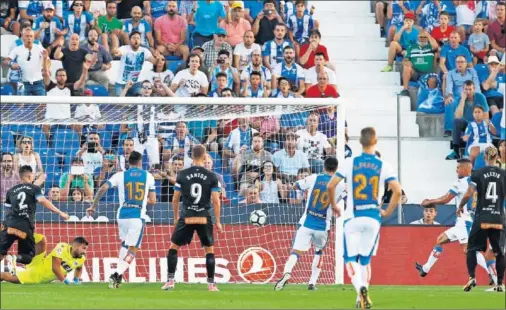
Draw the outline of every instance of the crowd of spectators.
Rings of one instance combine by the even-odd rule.
[[[130,0],[86,1],[30,1],[0,1],[1,34],[17,36],[4,63],[9,66],[8,81],[16,94],[35,96],[95,96],[99,95],[150,97],[338,98],[336,75],[313,15],[314,7],[308,7],[307,1],[254,0],[250,1],[152,1]],[[294,182],[313,172],[321,172],[324,157],[336,154],[337,112],[332,108],[260,117],[241,117],[235,120],[173,121],[184,113],[176,106],[164,111],[167,122],[159,123],[159,109],[148,105],[138,105],[132,121],[121,125],[81,125],[78,120],[100,120],[105,111],[91,102],[83,105],[51,104],[42,107],[42,116],[52,125],[30,126],[29,132],[21,136],[14,134],[14,146],[6,147],[4,141],[1,171],[2,194],[19,180],[16,175],[17,166],[28,163],[36,172],[37,182],[44,185],[50,199],[56,201],[89,201],[97,188],[115,172],[128,169],[128,156],[134,150],[145,154],[144,167],[152,172],[157,180],[160,201],[170,201],[177,172],[191,165],[191,146],[200,143],[205,144],[210,153],[206,166],[215,169],[222,181],[224,202],[234,199],[242,203],[301,203],[305,195],[293,190]],[[41,145],[57,148],[57,153],[42,154],[45,150]],[[112,189],[104,198],[108,201],[118,200]],[[2,131],[16,131],[4,124]],[[64,157],[55,164],[54,154]],[[78,141],[78,149],[70,147]],[[54,70],[53,66],[60,64],[61,68]]]
[[[452,151],[446,159],[455,159],[469,155],[467,149],[473,145],[488,143],[488,140],[497,142],[501,136],[500,126],[505,92],[506,5],[505,1],[467,1],[457,0],[451,1],[376,1],[376,17],[389,46],[388,63],[383,72],[394,71],[394,61],[399,62],[403,88],[401,95],[410,96],[409,90],[410,86],[417,88],[417,111],[432,114],[444,114],[444,137],[452,137]],[[468,125],[474,121],[473,110],[476,105],[483,107],[485,125],[480,127],[480,134],[464,141],[463,135]]]

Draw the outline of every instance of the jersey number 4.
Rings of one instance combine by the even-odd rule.
[[[488,200],[492,201],[492,203],[496,203],[496,202],[498,198],[496,184],[496,182],[490,182],[488,185],[485,198]]]
[[[29,205],[25,204],[26,197],[26,193],[24,192],[20,192],[17,197],[19,210],[24,210],[28,208],[28,206]]]

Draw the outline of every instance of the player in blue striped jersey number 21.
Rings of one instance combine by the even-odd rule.
[[[315,290],[315,286],[321,270],[321,258],[324,249],[328,241],[332,213],[339,214],[339,210],[335,204],[331,209],[329,194],[327,188],[328,183],[337,169],[338,165],[338,160],[334,157],[330,157],[325,160],[324,165],[325,172],[321,174],[313,174],[295,183],[294,188],[298,190],[307,191],[309,195],[306,205],[306,209],[299,222],[299,226],[293,244],[293,248],[285,266],[282,278],[276,284],[274,290],[282,290],[290,278],[292,271],[296,264],[299,257],[309,250],[313,243],[315,250],[315,254],[312,266],[312,271],[308,289]],[[341,185],[339,191],[339,200],[344,192],[344,186]]]
[[[116,272],[110,276],[109,283],[109,288],[119,288],[123,274],[134,260],[137,252],[141,245],[145,226],[146,208],[147,204],[155,204],[156,200],[155,181],[153,175],[142,169],[142,156],[139,152],[133,151],[128,158],[129,169],[115,174],[100,187],[94,199],[92,206],[86,210],[90,216],[94,213],[101,199],[108,189],[117,186],[119,199],[119,208],[117,212],[117,220],[119,231],[119,236],[122,242],[118,259]]]
[[[371,268],[370,263],[371,257],[376,254],[382,217],[388,217],[395,209],[399,202],[401,195],[401,187],[390,165],[375,155],[375,149],[377,138],[375,128],[368,127],[361,130],[360,140],[363,150],[362,154],[345,162],[328,184],[329,200],[335,209],[336,186],[345,179],[348,191],[346,208],[344,215],[344,257],[348,274],[357,293],[357,307],[368,309],[373,306],[368,293]],[[392,197],[386,210],[381,209],[382,194],[387,183],[392,192]]]

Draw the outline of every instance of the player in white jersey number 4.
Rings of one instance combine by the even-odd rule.
[[[119,287],[121,283],[123,274],[134,260],[136,253],[140,247],[142,240],[145,225],[146,205],[156,203],[155,181],[153,175],[146,171],[142,170],[142,156],[139,152],[133,151],[129,156],[128,163],[130,168],[126,171],[118,172],[102,185],[96,194],[92,206],[86,210],[89,216],[96,212],[95,211],[101,199],[108,189],[114,187],[118,187],[119,203],[119,208],[117,212],[117,220],[119,231],[119,236],[122,242],[118,259],[116,272],[110,276],[109,283],[109,288],[115,289]]]
[[[346,162],[345,167],[340,168],[328,185],[329,199],[334,209],[336,207],[336,187],[341,181],[346,180],[347,192],[347,202],[344,214],[344,257],[348,274],[357,293],[357,307],[368,309],[372,307],[372,302],[369,296],[369,285],[371,269],[370,261],[377,249],[382,218],[390,216],[397,206],[401,196],[401,187],[390,165],[375,155],[375,147],[377,143],[377,136],[374,128],[368,127],[361,130],[360,140],[363,150],[362,154]],[[386,184],[392,191],[392,197],[386,210],[381,209],[382,194]]]
[[[473,223],[472,215],[469,213],[470,205],[465,210],[461,216],[457,218],[455,226],[447,230],[439,235],[435,245],[427,261],[424,265],[415,262],[415,267],[418,271],[421,277],[425,277],[429,272],[443,252],[443,245],[450,242],[454,242],[458,241],[462,246],[463,251],[465,254],[467,246],[469,231]],[[433,205],[445,205],[454,199],[457,207],[468,188],[469,180],[472,170],[472,162],[468,159],[460,159],[457,163],[457,174],[458,178],[446,194],[436,199],[424,199],[421,204],[422,206]],[[493,261],[486,262],[484,255],[480,252],[476,252],[478,264],[486,270],[490,278],[490,285],[496,284],[497,280]],[[470,200],[471,205],[475,200]]]
[[[321,256],[328,240],[332,213],[340,213],[336,206],[330,209],[330,202],[327,187],[328,183],[337,169],[338,165],[338,160],[334,157],[329,157],[324,162],[325,173],[312,175],[295,183],[295,189],[309,192],[309,198],[306,204],[306,209],[299,222],[299,227],[296,233],[291,253],[285,265],[283,276],[276,284],[274,290],[282,290],[287,283],[291,276],[292,271],[296,264],[299,257],[309,250],[313,243],[315,250],[315,254],[312,266],[312,271],[308,289],[311,290],[316,290],[316,283],[321,270]],[[339,192],[343,192],[345,186],[341,186]]]

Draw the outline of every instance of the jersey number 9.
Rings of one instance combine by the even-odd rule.
[[[128,182],[126,185],[128,193],[128,200],[142,201],[144,200],[145,192],[145,183],[139,182]]]
[[[369,180],[365,175],[360,173],[355,175],[353,179],[354,183],[353,185],[354,189],[354,199],[359,200],[366,201],[371,200],[376,203],[378,199],[379,183],[379,177],[377,176],[370,177]]]

